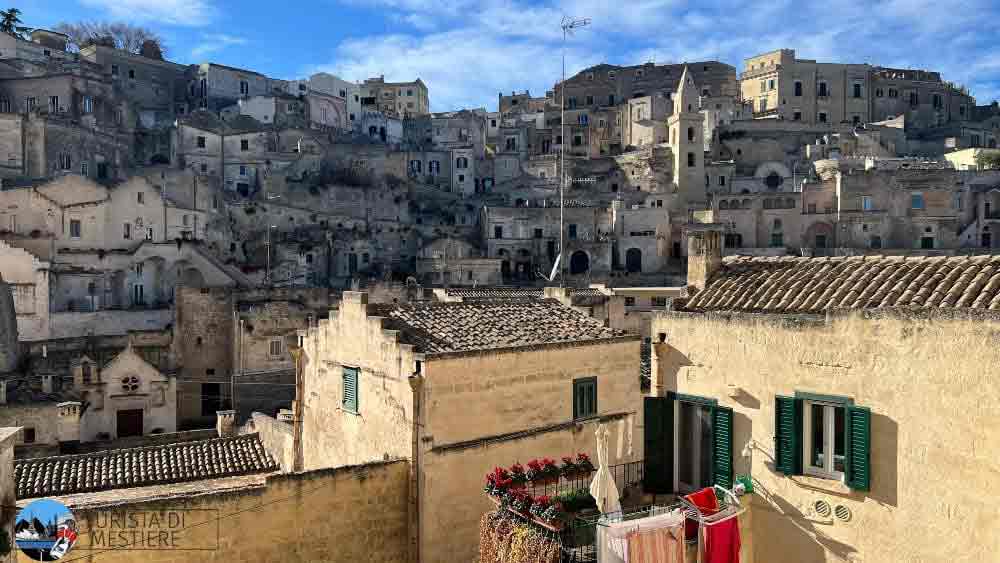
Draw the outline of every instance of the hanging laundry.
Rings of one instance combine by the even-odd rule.
[[[718,501],[713,487],[708,487],[684,497],[704,514],[708,515],[716,513],[719,508]],[[690,539],[696,538],[698,533],[699,525],[697,521],[688,518],[685,524],[685,536]]]
[[[684,538],[682,525],[678,524],[671,527],[632,532],[627,536],[629,557],[629,563],[684,563]]]
[[[738,517],[732,517],[719,523],[705,526],[704,531],[704,542],[703,563],[739,563],[741,543],[738,521]]]

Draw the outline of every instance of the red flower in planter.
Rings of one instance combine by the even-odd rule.
[[[523,484],[528,480],[528,476],[525,471],[524,467],[519,463],[515,463],[510,469],[510,477],[513,482],[517,484]]]
[[[580,471],[591,472],[595,470],[595,468],[588,455],[580,451],[577,455],[576,465]]]

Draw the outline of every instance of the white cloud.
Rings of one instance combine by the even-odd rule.
[[[828,62],[861,63],[939,71],[944,79],[969,85],[981,104],[1000,96],[1000,79],[996,71],[1000,48],[992,43],[991,23],[1000,17],[1000,5],[993,0],[963,0],[961,9],[941,10],[933,0],[826,0],[822,2],[775,0],[750,6],[735,0],[718,0],[695,4],[678,0],[630,0],[627,6],[605,0],[548,0],[540,3],[523,0],[345,0],[356,6],[373,5],[395,17],[402,31],[346,41],[338,45],[335,62],[321,67],[354,80],[385,73],[387,80],[410,80],[418,76],[428,84],[433,109],[442,110],[463,106],[495,106],[496,92],[529,89],[538,96],[558,81],[562,34],[558,24],[564,15],[591,18],[592,23],[569,40],[570,71],[601,62],[625,64],[718,60],[735,66],[738,73],[745,58],[779,48],[794,48],[799,57]]]
[[[216,8],[211,4],[211,0],[80,0],[84,5],[105,10],[111,18],[140,23],[161,23],[184,26],[198,26],[207,25],[215,16],[217,12]]]
[[[203,34],[201,42],[191,50],[191,57],[196,59],[222,50],[228,47],[238,45],[244,45],[248,43],[247,39],[241,37],[215,33],[216,34]]]
[[[477,28],[466,28],[419,37],[407,35],[378,36],[344,41],[338,48],[339,62],[310,68],[307,72],[326,71],[349,80],[362,80],[369,77],[384,75],[387,81],[408,81],[419,77],[427,84],[433,111],[467,107],[493,106],[497,92],[529,89],[536,95],[541,95],[559,79],[561,67],[560,51],[540,42],[482,34]],[[570,70],[576,70],[597,62],[602,58],[599,54],[573,50],[569,54]]]

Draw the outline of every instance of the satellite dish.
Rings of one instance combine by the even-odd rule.
[[[554,265],[549,277],[547,278],[549,282],[554,281],[558,270],[560,266],[561,258],[561,252],[556,258]]]

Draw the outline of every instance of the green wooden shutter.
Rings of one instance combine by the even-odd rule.
[[[846,409],[847,447],[845,483],[852,489],[866,491],[870,490],[870,479],[871,475],[870,456],[871,414],[867,407],[849,406]]]
[[[712,412],[713,431],[712,470],[713,484],[732,489],[734,475],[732,454],[733,444],[733,409],[726,407],[713,407]]]
[[[657,494],[673,493],[673,439],[674,435],[673,424],[673,410],[674,402],[673,398],[655,397],[644,397],[644,462],[643,485],[646,492]]]
[[[344,410],[354,413],[358,413],[358,368],[343,368],[343,398],[342,403]]]
[[[775,467],[777,471],[790,475],[802,473],[802,400],[791,397],[776,396],[775,403]]]
[[[597,414],[597,377],[584,378],[573,380],[573,418],[587,417]]]

